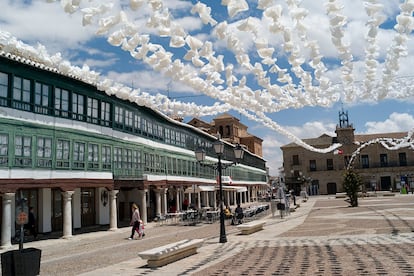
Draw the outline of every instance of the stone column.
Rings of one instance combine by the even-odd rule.
[[[162,214],[166,214],[168,212],[167,207],[168,203],[167,198],[168,192],[168,188],[165,188],[162,195],[163,205],[163,207]]]
[[[196,193],[198,197],[198,210],[201,210],[201,192],[199,191]]]
[[[119,190],[110,190],[109,193],[110,217],[110,226],[109,230],[112,231],[118,230],[117,229],[117,195],[119,192]]]
[[[209,195],[209,191],[206,191],[205,193],[206,203],[206,207],[210,207]]]
[[[146,194],[148,190],[144,189],[146,190],[138,190],[139,199],[140,211],[141,220],[143,221],[144,225],[147,224],[147,205]]]
[[[177,187],[176,192],[176,210],[177,212],[181,211],[181,207],[182,205],[180,199],[180,195],[181,189],[178,189]]]
[[[155,214],[157,215],[161,215],[162,212],[161,207],[161,191],[158,189],[157,189],[154,191],[155,193],[156,204],[155,209],[156,207]]]
[[[71,238],[72,236],[72,202],[71,202],[74,191],[64,191],[66,192],[62,192],[63,198],[63,237],[61,238]]]
[[[12,247],[11,240],[11,229],[12,223],[11,218],[12,202],[15,198],[15,193],[6,193],[2,195],[3,200],[2,207],[2,217],[1,238],[1,247],[2,249],[6,249]]]

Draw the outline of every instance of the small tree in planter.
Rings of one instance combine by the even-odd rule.
[[[358,192],[360,192],[361,191],[362,181],[359,175],[351,169],[347,169],[345,172],[344,176],[343,183],[344,190],[349,198],[350,203],[352,208],[353,207],[358,207]]]

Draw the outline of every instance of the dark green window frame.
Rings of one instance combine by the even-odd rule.
[[[69,99],[70,101],[70,91],[60,88],[56,88],[54,89],[55,95],[55,104],[54,108],[55,116],[67,118],[69,118],[70,106]]]
[[[111,170],[112,168],[112,151],[110,146],[104,145],[102,147],[101,161],[102,159],[102,169],[107,170]]]
[[[88,169],[99,169],[99,163],[100,159],[99,154],[99,145],[95,143],[88,143]]]
[[[73,144],[73,169],[84,169],[86,166],[86,144],[85,142],[75,141]]]
[[[27,111],[31,111],[31,81],[28,79],[23,78],[18,76],[14,76],[13,81],[13,88],[12,107],[18,109]]]
[[[34,89],[34,112],[47,115],[50,114],[50,110],[49,102],[51,98],[51,86],[40,82],[35,82]]]
[[[37,137],[37,146],[36,150],[37,154],[36,155],[37,159],[36,161],[37,167],[44,168],[51,168],[52,166],[52,142],[53,144],[52,138],[46,137]]]
[[[99,120],[99,101],[96,99],[89,97],[87,97],[87,122],[95,124],[98,124]]]
[[[8,106],[8,95],[9,79],[9,75],[5,73],[1,72],[0,73],[0,106]]]
[[[102,101],[101,104],[101,117],[100,119],[101,125],[110,127],[112,122],[111,117],[111,104],[107,102]]]
[[[9,160],[9,135],[7,134],[0,134],[0,166],[8,166]]]
[[[119,169],[123,168],[122,167],[122,148],[120,147],[114,147],[114,168]]]
[[[65,139],[57,139],[56,144],[56,167],[59,168],[70,168],[70,152],[71,148],[70,145],[70,141]]]
[[[21,135],[16,135],[14,139],[15,148],[14,153],[15,157],[14,162],[15,162],[15,166],[22,167],[32,167],[33,162],[32,157],[32,138],[31,136]]]
[[[72,119],[80,121],[84,121],[85,119],[84,107],[85,103],[85,97],[84,95],[73,92],[72,95]]]

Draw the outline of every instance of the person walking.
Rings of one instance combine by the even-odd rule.
[[[29,230],[31,235],[33,235],[34,239],[37,240],[36,222],[36,218],[34,214],[34,208],[32,206],[29,208],[29,212],[28,223],[26,225],[26,229],[28,229]]]
[[[237,206],[235,210],[235,213],[237,221],[238,224],[242,224],[242,223],[244,216],[242,206],[241,208],[240,204],[237,204]]]
[[[137,204],[136,206],[135,202],[133,205],[132,203],[132,216],[130,224],[132,226],[131,233],[130,237],[127,239],[131,240],[133,239],[135,232],[139,233],[140,219],[141,221],[140,214]]]

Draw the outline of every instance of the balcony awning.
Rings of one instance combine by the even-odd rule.
[[[223,190],[228,191],[244,192],[248,191],[247,190],[247,188],[243,186],[223,186]]]

